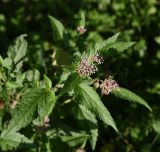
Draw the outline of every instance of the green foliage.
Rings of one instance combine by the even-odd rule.
[[[17,132],[12,132],[4,131],[1,135],[0,141],[1,149],[4,151],[16,149],[19,145],[23,143],[30,144],[32,143],[32,141],[28,139],[23,135]]]
[[[109,152],[118,151],[127,152],[136,151],[151,152],[149,151],[160,152],[159,143],[160,143],[159,132],[159,102],[160,98],[159,75],[160,50],[159,35],[160,26],[158,22],[160,18],[160,14],[158,1],[154,0],[132,1],[126,0],[112,1],[101,0],[97,1],[93,0],[77,0],[75,4],[71,1],[64,1],[40,0],[36,1],[18,0],[13,1],[9,0],[2,0],[0,7],[0,48],[1,52],[0,59],[0,151],[12,151],[49,152],[53,151],[60,152],[74,152],[83,147],[87,151]],[[115,89],[111,89],[111,93],[105,95],[103,89],[108,86],[102,82],[110,76],[117,81],[120,87]],[[86,58],[89,65],[89,70],[93,70],[91,65],[95,65],[97,69],[94,74],[85,77],[79,74],[88,68],[86,65],[80,66]],[[105,60],[100,66],[95,57],[96,53]],[[115,102],[117,96],[120,101],[127,100],[130,102]],[[137,95],[127,89],[136,90]],[[21,35],[15,39],[19,33],[28,33]],[[139,104],[145,107],[140,109]],[[81,31],[77,29],[81,26]]]
[[[82,84],[79,85],[79,88],[77,93],[80,94],[81,97],[80,100],[85,107],[89,109],[97,116],[102,120],[103,120],[104,123],[111,126],[117,131],[119,130],[117,128],[114,121],[109,112],[105,107],[101,101],[99,96],[92,87],[91,87],[87,85],[82,83]]]
[[[122,99],[137,103],[138,103],[144,106],[150,110],[151,111],[152,111],[151,107],[150,107],[146,101],[145,101],[140,97],[134,93],[124,88],[120,88],[117,90],[113,91],[113,94],[118,97]]]
[[[20,36],[15,40],[15,44],[14,45],[9,47],[8,52],[8,57],[13,61],[14,65],[15,65],[20,68],[18,65],[21,64],[20,62],[22,58],[24,58],[27,52],[27,43],[25,39],[23,38],[27,36],[26,34]]]
[[[75,90],[78,86],[81,81],[82,81],[80,77],[76,74],[73,74],[69,76],[61,92],[62,95],[68,92],[73,92],[73,90]]]
[[[85,128],[88,133],[89,133],[91,137],[90,138],[90,143],[92,147],[93,151],[95,148],[96,144],[98,135],[98,131],[97,120],[96,121],[95,115],[85,108],[86,107],[82,105],[78,105],[78,109],[76,118],[79,120],[79,126],[80,124],[81,128]]]
[[[63,136],[62,135],[61,140],[66,143],[71,147],[74,147],[82,143],[85,143],[88,138],[88,135],[84,134],[86,133],[81,133],[71,132],[71,136]]]
[[[64,32],[65,32],[64,28],[61,22],[55,18],[51,16],[47,16],[49,17],[53,32],[53,36],[55,40],[62,40],[64,36]]]
[[[96,44],[95,43],[95,48],[93,49],[97,50],[100,50],[107,47],[109,44],[113,44],[115,43],[119,35],[119,33],[116,34],[106,40],[102,42],[100,42]],[[114,46],[115,45],[113,45],[113,46]]]
[[[21,92],[20,94],[21,98],[16,95],[16,99],[11,99],[12,97],[8,97],[8,102],[12,101],[10,107],[15,108],[14,105],[15,103],[20,102],[17,108],[11,112],[12,117],[7,126],[6,130],[2,131],[1,136],[1,143],[4,145],[0,148],[5,151],[10,149],[16,148],[22,143],[31,143],[31,141],[24,136],[17,132],[23,128],[27,127],[33,120],[33,124],[40,128],[47,127],[49,122],[49,115],[53,113],[53,108],[55,107],[56,99],[55,94],[52,90],[52,81],[44,74],[44,80],[40,81],[39,78],[39,71],[34,77],[33,71],[28,71],[24,73],[20,73],[21,75],[15,73],[14,67],[10,68],[11,64],[6,64],[8,59],[16,65],[19,61],[23,62],[23,59],[26,54],[26,49],[27,44],[24,38],[24,34],[16,39],[15,45],[10,47],[8,54],[8,58],[2,59],[2,68],[7,68],[9,73],[8,77],[4,78],[9,81],[4,83],[8,91],[19,91],[15,89],[21,88]],[[64,136],[60,135],[60,140],[68,145],[69,147],[74,148],[80,145],[83,149],[89,139],[93,151],[95,149],[98,135],[98,126],[97,121],[95,117],[96,116],[104,122],[104,124],[109,125],[115,129],[118,133],[118,130],[112,117],[110,113],[102,102],[97,92],[89,85],[92,81],[91,77],[83,79],[79,74],[72,70],[76,65],[80,64],[77,59],[74,65],[70,69],[70,76],[65,78],[65,83],[62,89],[61,88],[59,99],[68,93],[74,99],[68,99],[72,101],[76,100],[79,102],[77,114],[75,115],[78,120],[83,122],[80,122],[81,129],[87,131],[83,133],[77,133],[72,131]],[[115,42],[119,34],[116,34],[110,38],[96,45],[93,50],[86,53],[84,52],[80,58],[82,59],[88,55],[88,58],[107,47],[110,48],[110,45],[115,45],[115,49],[122,51],[132,45],[134,43],[123,43],[119,42],[120,45],[117,46],[118,43]],[[112,92],[116,95],[124,99],[131,101],[137,102],[145,106],[150,110],[152,110],[147,103],[142,99],[133,93],[125,89],[120,88],[119,90]],[[16,77],[16,81],[10,81],[12,77]],[[30,82],[33,82],[33,85],[29,85]],[[25,83],[25,76],[27,81]],[[12,139],[14,135],[16,138]],[[9,96],[9,92],[6,92],[8,95]],[[2,79],[2,84],[3,82],[3,76]],[[55,85],[58,87],[59,84]]]

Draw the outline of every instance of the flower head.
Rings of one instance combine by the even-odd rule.
[[[101,64],[103,61],[103,57],[102,57],[98,54],[97,53],[93,55],[92,56],[87,58],[88,57],[82,58],[82,59],[76,69],[76,71],[81,77],[85,76],[89,76],[93,74],[97,71],[98,71],[97,64]]]
[[[101,83],[99,87],[100,87],[102,94],[103,94],[107,95],[114,90],[119,88],[119,86],[117,82],[110,77],[109,78],[104,80],[105,81],[101,80]]]
[[[83,34],[85,33],[87,29],[83,26],[81,26],[77,27],[77,29],[78,33],[82,35]]]
[[[92,56],[92,60],[96,63],[98,64],[102,64],[104,61],[103,57],[101,56],[97,53],[96,54]]]

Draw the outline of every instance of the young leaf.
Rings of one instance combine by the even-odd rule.
[[[85,84],[81,83],[79,86],[79,87],[77,94],[79,94],[80,95],[82,104],[91,111],[102,120],[103,120],[104,123],[111,126],[118,132],[118,130],[112,117],[107,109],[102,102],[99,96],[93,88]]]
[[[28,139],[28,138],[21,134],[17,132],[9,132],[6,131],[2,132],[2,133],[0,137],[0,145],[2,150],[4,151],[13,150],[13,149],[18,147],[21,143],[25,143],[30,144],[32,143],[32,141]]]
[[[118,54],[116,53],[122,53],[122,52],[130,47],[136,43],[134,42],[114,42],[116,43],[112,43],[108,45],[102,49],[102,53],[107,54],[105,55],[111,54],[112,56],[112,53],[116,54],[114,53]]]
[[[45,75],[44,76],[44,80],[46,88],[51,89],[52,85],[52,81]]]
[[[134,93],[124,88],[120,88],[117,90],[113,90],[112,93],[116,96],[122,99],[123,99],[133,102],[138,103],[144,106],[151,111],[152,111],[151,107],[149,106],[147,102],[140,97]]]
[[[71,135],[62,136],[60,137],[63,142],[67,143],[70,147],[74,147],[79,145],[83,143],[88,139],[89,135],[83,133],[71,132]]]
[[[25,57],[27,50],[27,42],[24,38],[28,35],[24,34],[20,36],[16,39],[16,40],[14,44],[15,45],[10,46],[8,50],[8,57],[10,57],[14,62],[16,64],[24,57]]]
[[[51,96],[51,93],[47,91],[49,90],[37,88],[31,88],[33,89],[28,89],[22,97],[21,103],[20,104],[18,108],[14,112],[13,117],[9,123],[7,130],[8,132],[11,131],[17,131],[22,128],[26,126],[33,120],[35,113],[38,104],[41,105],[42,110],[40,110],[40,105],[39,107],[39,111],[43,113],[40,114],[40,116],[48,114],[53,107],[55,102],[55,98],[53,93]],[[51,105],[51,99],[53,103]],[[46,110],[49,110],[47,113]],[[47,103],[47,105],[44,104]],[[46,108],[50,107],[49,108],[49,109]],[[50,105],[51,107],[48,106]]]
[[[119,35],[119,33],[118,33],[114,35],[113,36],[108,38],[107,40],[100,42],[95,45],[94,49],[97,51],[102,49],[108,45],[114,43],[117,39]]]
[[[110,44],[116,42],[117,38],[118,38],[120,33],[117,33],[107,39],[106,42],[106,44]]]
[[[153,122],[152,126],[155,132],[159,134],[160,136],[160,121],[158,120],[157,120]]]
[[[57,40],[62,40],[64,35],[64,33],[65,31],[63,26],[61,22],[55,18],[51,16],[48,16],[52,27],[53,35],[56,41]]]
[[[76,114],[77,119],[78,117],[80,127],[83,129],[87,130],[88,133],[89,131],[90,137],[90,141],[92,148],[92,150],[94,150],[96,145],[98,134],[98,130],[97,121],[94,114],[92,113],[88,110],[82,105],[78,105],[77,113]]]
[[[9,58],[5,58],[2,62],[2,66],[8,69],[11,68],[12,62],[13,61]]]
[[[81,26],[85,26],[85,13],[82,9],[80,12],[80,20],[78,25]]]
[[[61,92],[61,95],[65,94],[67,92],[72,92],[77,86],[78,88],[78,86],[82,80],[79,76],[78,74],[73,74],[71,75],[70,75],[66,81],[66,82]]]

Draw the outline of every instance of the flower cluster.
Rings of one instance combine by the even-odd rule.
[[[78,67],[77,67],[76,71],[81,77],[86,76],[88,76],[94,73],[98,70],[96,65],[92,64],[91,65],[85,57],[84,59],[82,59]]]
[[[93,54],[92,60],[98,64],[102,64],[104,61],[103,57],[101,56],[97,53],[94,55]]]
[[[98,71],[97,64],[99,64],[103,63],[103,57],[101,57],[97,52],[96,54],[92,56],[89,58],[83,58],[80,63],[76,69],[76,71],[81,77],[85,76],[89,76],[93,74],[97,71]]]
[[[87,29],[83,26],[81,26],[77,27],[77,29],[78,33],[82,35],[83,34],[85,33]]]
[[[114,90],[119,88],[119,86],[117,82],[110,77],[109,78],[104,80],[105,81],[102,80],[100,81],[101,83],[99,86],[101,90],[102,94],[108,95],[108,94]]]

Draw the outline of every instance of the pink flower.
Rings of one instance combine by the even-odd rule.
[[[77,29],[78,33],[82,35],[83,34],[85,33],[87,29],[83,26],[81,26],[77,27]]]
[[[92,75],[93,74],[97,71],[98,71],[97,64],[99,64],[103,63],[103,57],[102,57],[97,53],[94,55],[89,58],[90,57],[86,58],[83,58],[79,64],[76,69],[76,71],[81,77],[88,76]]]
[[[98,64],[102,64],[104,61],[103,57],[101,56],[97,53],[94,55],[93,54],[92,60]]]
[[[119,88],[119,86],[117,82],[109,77],[110,78],[103,80],[105,81],[101,80],[101,83],[99,87],[100,87],[102,94],[108,95],[108,94],[114,90]]]

